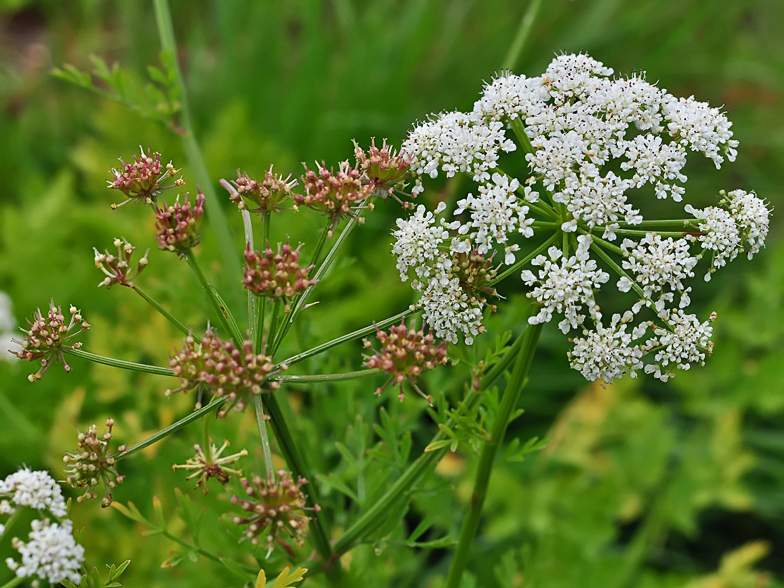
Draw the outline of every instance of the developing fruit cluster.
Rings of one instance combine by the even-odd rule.
[[[301,268],[299,264],[300,248],[292,249],[287,240],[281,247],[279,243],[277,253],[273,251],[269,244],[263,252],[254,251],[249,248],[244,253],[246,263],[243,281],[244,287],[258,296],[280,299],[285,302],[285,312],[290,313],[290,302],[293,297],[315,284],[317,280],[308,278],[309,273],[314,267]]]
[[[181,204],[178,197],[173,205],[156,208],[156,238],[160,249],[174,252],[181,256],[187,255],[190,249],[198,245],[200,237],[198,231],[204,211],[205,197],[200,190],[193,207],[185,196],[185,202]]]
[[[114,179],[108,182],[108,188],[118,190],[129,198],[120,204],[113,204],[111,208],[115,209],[130,201],[141,202],[148,204],[154,203],[156,197],[160,195],[162,190],[186,184],[181,178],[176,178],[171,186],[162,186],[164,180],[181,172],[175,168],[170,161],[165,167],[160,163],[160,153],[156,153],[151,156],[148,149],[147,155],[142,148],[140,156],[134,156],[132,163],[127,163],[121,159],[122,169],[113,169],[111,172]]]
[[[209,328],[199,346],[191,335],[185,337],[182,350],[174,354],[170,359],[173,375],[180,378],[181,384],[180,388],[165,391],[167,395],[180,391],[186,392],[201,384],[207,387],[210,392],[219,397],[226,397],[229,399],[216,414],[220,417],[224,417],[233,406],[239,411],[243,410],[252,396],[260,395],[264,390],[276,390],[280,385],[277,381],[266,382],[267,377],[276,369],[269,356],[253,353],[253,343],[248,340],[244,341],[239,351],[231,341],[221,341]]]
[[[22,345],[22,350],[12,352],[19,358],[31,361],[41,360],[41,368],[35,373],[27,377],[32,382],[40,380],[53,362],[61,361],[67,373],[72,369],[65,361],[63,349],[78,349],[83,345],[79,342],[68,345],[68,341],[90,327],[75,307],[70,307],[71,322],[67,323],[60,307],[56,307],[50,301],[50,308],[45,318],[39,309],[35,312],[29,330],[19,329],[27,335],[22,342],[14,341]]]
[[[116,461],[114,456],[108,452],[108,447],[112,437],[112,430],[115,424],[114,420],[110,418],[106,421],[107,432],[99,437],[96,425],[92,424],[85,433],[78,433],[77,451],[67,453],[62,460],[68,465],[66,481],[74,488],[85,489],[84,495],[77,497],[77,502],[97,498],[94,488],[103,481],[105,493],[101,506],[106,508],[111,504],[113,499],[110,490],[123,482],[125,476],[119,475],[115,467]],[[125,445],[118,447],[118,453],[125,452]]]

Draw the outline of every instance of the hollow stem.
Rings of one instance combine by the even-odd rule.
[[[511,415],[516,407],[527,376],[542,329],[542,324],[528,326],[522,337],[523,341],[518,353],[512,374],[508,382],[492,425],[489,438],[483,446],[476,475],[468,512],[464,520],[447,579],[446,588],[458,588],[466,565],[470,548],[477,529],[496,454],[503,441]]]
[[[205,416],[202,421],[202,436],[203,452],[205,457],[205,461],[208,465],[212,463],[212,446],[209,433],[210,425],[210,419]]]
[[[170,376],[174,375],[171,368],[162,367],[130,362],[113,358],[102,356],[78,349],[70,348],[63,348],[63,352],[69,355],[90,361],[100,364],[127,370],[147,373],[157,375]]]
[[[187,335],[191,335],[197,343],[201,343],[201,338],[193,334],[191,329],[186,326],[137,285],[133,284],[130,287],[178,329],[187,336]]]
[[[16,576],[1,587],[0,588],[13,588],[21,583],[26,578],[23,576]]]

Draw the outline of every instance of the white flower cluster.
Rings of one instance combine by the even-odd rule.
[[[76,544],[73,534],[73,524],[69,519],[52,523],[45,517],[33,520],[27,543],[14,536],[11,543],[21,556],[21,563],[9,557],[5,562],[18,578],[35,577],[54,584],[67,579],[78,585],[81,579],[80,568],[84,560],[84,548]],[[0,481],[0,515],[13,515],[19,507],[27,507],[40,511],[46,510],[59,520],[67,516],[67,508],[58,483],[45,471],[33,471],[28,468],[23,468]],[[10,529],[0,523],[0,536]]]
[[[556,234],[520,263],[530,261],[535,269],[522,271],[522,280],[541,309],[528,322],[543,323],[558,315],[562,332],[578,331],[570,357],[571,365],[589,379],[611,380],[640,369],[666,381],[674,371],[703,361],[711,349],[712,319],[703,323],[687,312],[692,288],[688,284],[699,261],[710,251],[710,275],[745,250],[750,258],[761,249],[768,231],[770,210],[762,198],[739,189],[723,195],[719,205],[698,210],[687,204],[683,209],[694,218],[683,222],[646,220],[629,194],[648,185],[655,197],[681,202],[685,192],[683,171],[689,151],[701,153],[719,166],[736,158],[737,141],[732,138],[731,124],[720,110],[691,98],[678,98],[646,81],[644,75],[612,79],[613,70],[586,55],[559,55],[541,76],[528,78],[506,72],[485,86],[471,113],[441,112],[411,131],[400,152],[411,158],[415,195],[423,190],[422,177],[466,173],[479,187],[458,202],[452,219],[439,218],[447,208],[442,202],[434,214],[421,205],[410,218],[397,220],[393,250],[402,279],[412,278],[412,287],[422,293],[419,304],[437,335],[454,342],[461,332],[469,343],[482,329],[482,312],[486,303],[473,279],[463,279],[457,267],[482,255],[487,263],[502,250],[504,264],[514,265],[522,244],[544,229]],[[605,323],[595,295],[610,278],[606,269],[617,271],[617,289],[637,295],[629,310]],[[508,176],[498,168],[501,153],[516,151],[507,135],[511,130],[524,154],[531,175],[524,181]],[[491,294],[495,277],[486,272],[483,292]],[[645,308],[655,319],[639,317]]]
[[[56,517],[63,517],[67,515],[66,504],[62,495],[60,487],[54,479],[45,471],[32,471],[28,468],[23,468],[0,481],[0,497],[6,498],[12,504],[19,506],[26,506],[39,510],[47,510]],[[13,510],[4,513],[0,510],[0,514],[11,514]]]
[[[9,558],[5,562],[18,577],[36,577],[54,584],[67,579],[78,585],[81,579],[80,567],[84,560],[84,548],[76,543],[73,536],[72,522],[66,519],[62,524],[51,523],[46,519],[32,521],[28,542],[24,542],[15,537],[12,541],[12,545],[21,555],[21,563]]]

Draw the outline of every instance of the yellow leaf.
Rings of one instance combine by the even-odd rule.
[[[256,581],[255,588],[265,588],[266,582],[266,576],[264,570],[260,570]]]

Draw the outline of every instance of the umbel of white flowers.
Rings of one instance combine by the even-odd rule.
[[[471,112],[442,112],[413,128],[400,151],[411,159],[415,196],[424,190],[422,178],[466,174],[478,187],[457,203],[451,219],[445,218],[447,206],[443,201],[432,213],[420,204],[410,217],[398,220],[392,249],[401,278],[422,294],[418,303],[437,336],[456,343],[461,333],[468,344],[483,330],[482,317],[486,299],[471,292],[471,284],[461,278],[457,261],[461,255],[492,257],[498,252],[504,263],[520,269],[528,261],[533,267],[518,274],[541,309],[528,321],[536,325],[560,316],[559,328],[575,343],[569,354],[570,364],[588,379],[609,381],[641,369],[666,382],[676,368],[687,369],[710,353],[713,318],[703,321],[685,311],[690,302],[688,281],[702,258],[708,263],[705,280],[744,250],[749,259],[763,246],[768,231],[770,210],[762,199],[741,189],[721,194],[717,204],[700,210],[685,203],[686,218],[677,221],[645,218],[643,205],[653,197],[681,202],[686,194],[684,168],[688,152],[700,152],[718,166],[735,159],[738,142],[732,138],[731,124],[720,110],[691,98],[678,98],[645,80],[644,74],[612,78],[613,70],[586,55],[557,55],[543,75],[531,78],[506,72],[487,84]],[[628,310],[606,320],[596,299],[601,287],[610,283],[634,297]],[[521,149],[530,172],[527,178],[514,179],[499,169],[499,156]],[[517,262],[518,252],[534,253]],[[615,271],[619,278],[612,281],[606,269]],[[542,244],[542,233],[551,237]]]
[[[21,562],[10,557],[6,559],[7,566],[20,578],[37,578],[56,585],[66,579],[76,584],[81,580],[80,568],[84,560],[84,548],[77,544],[73,536],[73,522],[66,518],[67,508],[58,483],[45,471],[32,471],[27,468],[23,468],[0,481],[0,515],[11,515],[19,508],[27,507],[39,511],[41,518],[32,521],[30,533],[26,542],[14,536],[11,542],[12,547],[18,551],[21,557]],[[59,519],[65,519],[58,522],[50,522],[45,512]],[[0,537],[8,530],[0,523]]]

